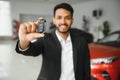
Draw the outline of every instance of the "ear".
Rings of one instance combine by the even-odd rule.
[[[55,24],[55,18],[53,16],[53,24]]]
[[[74,18],[72,18],[72,25],[74,21]]]

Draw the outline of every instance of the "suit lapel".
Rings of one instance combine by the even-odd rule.
[[[55,44],[58,49],[58,52],[60,53],[55,53],[58,55],[56,56],[58,60],[58,65],[59,75],[60,77],[61,71],[61,52],[62,48],[60,43],[55,33],[55,31],[54,31],[50,34],[52,34],[53,40],[55,40]]]
[[[55,29],[52,33],[52,35],[55,41],[55,43],[57,46],[60,52],[61,52],[61,48],[62,50],[61,45],[55,33]]]
[[[76,71],[77,61],[77,47],[76,49],[77,44],[74,36],[72,35],[74,34],[70,34],[71,36],[72,43],[73,51],[73,61],[74,67],[74,71]]]

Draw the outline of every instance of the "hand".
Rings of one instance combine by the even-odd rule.
[[[20,25],[19,34],[20,45],[21,49],[26,49],[29,45],[30,41],[31,41],[38,38],[43,37],[44,37],[44,34],[42,33],[38,33],[36,32],[38,27],[37,21],[35,22],[30,22],[24,23]],[[38,18],[41,19],[43,18]]]

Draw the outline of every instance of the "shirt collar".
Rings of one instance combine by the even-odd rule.
[[[64,41],[62,37],[56,32],[58,31],[55,31],[56,34],[58,39],[60,42],[63,41]],[[71,41],[70,33],[69,33],[67,38],[66,41],[67,43],[67,41]]]

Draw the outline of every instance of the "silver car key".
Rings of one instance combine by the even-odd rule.
[[[45,31],[45,27],[46,21],[45,19],[39,19],[38,22],[38,28],[37,32],[42,33]]]

